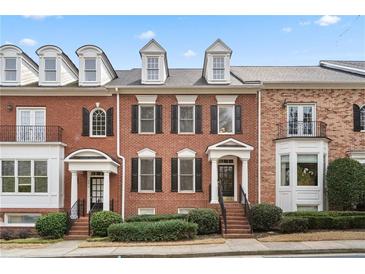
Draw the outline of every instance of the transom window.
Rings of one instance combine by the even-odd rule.
[[[159,80],[159,58],[157,57],[147,57],[147,79],[150,80]]]
[[[45,81],[56,81],[56,58],[54,57],[48,57],[44,59],[45,69]]]
[[[318,155],[314,154],[298,154],[297,157],[297,185],[300,186],[317,186],[318,184]]]
[[[361,107],[360,112],[360,130],[365,131],[365,105]]]
[[[47,193],[48,191],[47,161],[43,160],[2,160],[1,163],[1,184],[3,193]]]
[[[213,57],[213,79],[216,80],[224,80],[225,78],[225,70],[224,59],[226,59],[222,56],[217,56]]]
[[[106,114],[104,110],[100,109],[95,109],[95,110],[91,112],[91,136],[106,136]]]
[[[195,170],[194,166],[195,160],[193,159],[179,159],[179,191],[184,192],[184,191],[188,192],[192,192],[195,190],[194,183],[194,170]]]
[[[139,107],[140,113],[139,114],[140,120],[140,124],[139,122],[140,127],[139,132],[142,133],[154,133],[155,131],[155,106],[153,105],[140,105]]]
[[[4,67],[5,75],[5,81],[13,81],[13,82],[17,80],[17,58],[15,57],[8,57],[6,58],[5,59],[5,69]]]
[[[155,160],[156,159],[152,158],[147,159],[141,158],[139,160],[139,168],[140,166],[139,175],[139,191],[146,191],[148,192],[155,191]]]
[[[230,105],[219,105],[218,108],[218,130],[220,134],[230,134],[234,133],[234,106]]]
[[[195,106],[184,106],[180,105],[179,108],[179,132],[182,133],[193,133],[195,132],[194,128],[195,128],[194,122],[195,110]]]
[[[85,81],[90,82],[96,82],[96,58],[86,58],[85,61],[85,70],[84,68],[85,74]]]

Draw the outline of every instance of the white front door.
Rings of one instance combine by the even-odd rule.
[[[46,119],[45,112],[45,108],[17,108],[17,141],[26,142],[41,142],[46,140],[46,132],[45,125]]]
[[[288,131],[288,136],[314,136],[316,128],[315,123],[316,118],[315,117],[315,109],[314,105],[289,105],[287,113]]]

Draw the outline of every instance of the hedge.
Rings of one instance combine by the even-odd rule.
[[[316,211],[301,211],[297,212],[287,212],[282,215],[290,217],[316,216],[314,217],[321,216],[329,216],[333,217],[348,216],[365,216],[365,211],[362,212],[360,211]]]
[[[107,236],[107,231],[108,227],[112,224],[121,223],[122,221],[121,216],[118,214],[114,212],[108,211],[99,211],[101,212],[96,212],[92,214],[91,221],[90,226],[91,224],[92,235],[95,236],[103,237]]]
[[[125,220],[125,222],[152,222],[168,220],[185,220],[187,219],[187,215],[185,214],[160,214],[158,215],[139,215],[130,217]]]
[[[131,222],[116,224],[112,224],[108,229],[108,234],[109,238],[113,241],[121,241],[125,242],[132,241],[172,241],[189,239],[193,239],[197,235],[198,225],[181,220],[167,220],[169,221],[149,222]]]
[[[266,204],[262,203],[264,204],[259,204],[255,205],[252,207],[250,212],[251,222],[253,230],[260,231],[268,231],[274,229],[275,225],[278,224],[282,217],[282,209],[276,206],[270,204]]]
[[[37,231],[40,236],[45,238],[52,239],[62,238],[66,232],[67,230],[67,217],[66,213],[50,213],[45,215],[41,216],[37,219],[35,227]]]
[[[198,225],[198,234],[203,235],[207,234],[211,234],[219,232],[219,216],[217,212],[215,210],[206,208],[199,208],[201,209],[196,209],[190,210],[187,216],[188,223],[189,222],[194,223]]]
[[[279,227],[281,232],[284,233],[289,233],[306,232],[308,229],[308,220],[307,218],[297,217],[292,218],[290,217],[284,217],[280,223]]]

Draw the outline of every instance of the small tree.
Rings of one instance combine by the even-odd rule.
[[[337,210],[350,210],[354,208],[357,204],[361,203],[363,198],[365,194],[365,168],[358,162],[352,159],[348,158],[339,158],[330,163],[328,167],[327,174],[328,200],[330,209]]]

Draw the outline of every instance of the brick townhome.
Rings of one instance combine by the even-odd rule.
[[[69,211],[73,218],[85,218],[90,210],[96,208],[118,212],[123,218],[138,214],[186,213],[190,208],[209,207],[220,209],[218,200],[224,200],[229,216],[241,213],[242,192],[246,194],[250,203],[268,202],[277,204],[287,211],[304,210],[323,210],[326,206],[324,176],[328,162],[338,157],[350,156],[365,164],[365,62],[321,61],[319,66],[307,67],[256,67],[230,66],[232,50],[219,39],[206,50],[202,69],[169,69],[166,50],[153,39],[140,50],[142,67],[129,70],[115,70],[104,52],[96,46],[86,45],[76,50],[79,61],[78,68],[59,47],[48,45],[37,50],[39,65],[16,46],[5,45],[0,48],[1,89],[0,94],[0,167],[1,189],[0,222],[3,227],[15,228],[32,226],[39,214],[52,211]],[[236,237],[247,232],[240,227],[231,231]]]

